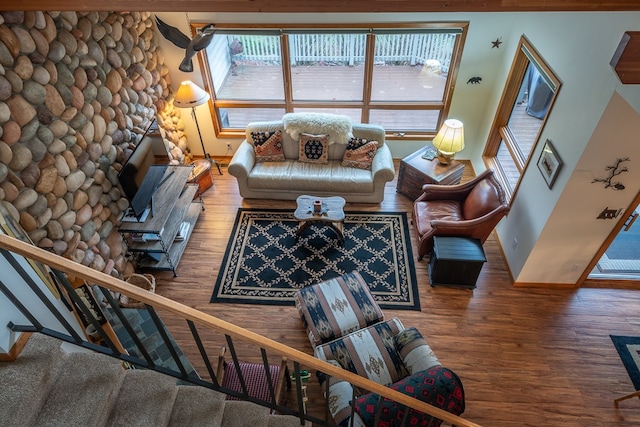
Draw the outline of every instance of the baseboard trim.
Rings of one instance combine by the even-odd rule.
[[[16,360],[28,342],[32,334],[31,332],[23,332],[16,341],[8,353],[0,353],[0,362],[12,362]]]
[[[551,283],[529,282],[514,282],[513,286],[522,288],[527,287],[534,288],[532,287],[539,288],[547,288],[568,289],[573,289],[579,287],[575,284],[565,283]]]

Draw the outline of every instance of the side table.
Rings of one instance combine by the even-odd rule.
[[[213,185],[213,180],[211,172],[211,167],[212,163],[206,159],[201,159],[193,161],[189,164],[193,166],[193,170],[189,176],[187,183],[198,184],[198,192],[194,195],[194,199],[200,196],[208,189]]]
[[[422,186],[425,184],[438,184],[445,185],[458,184],[461,180],[464,168],[464,164],[455,160],[447,165],[440,164],[437,158],[429,160],[423,158],[422,156],[429,147],[425,147],[417,151],[402,159],[399,168],[396,191],[407,196],[413,200],[417,199],[422,193]]]
[[[486,258],[482,245],[479,239],[460,237],[433,236],[434,247],[429,262],[428,269],[431,286],[442,285],[447,285],[466,288],[475,288],[477,279],[484,263]]]

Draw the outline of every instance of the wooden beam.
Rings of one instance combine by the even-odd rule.
[[[3,4],[2,11],[38,11],[42,10],[79,11],[140,11],[163,12],[242,12],[307,13],[356,12],[360,13],[373,12],[385,13],[400,12],[519,12],[544,11],[640,11],[640,3],[636,0],[612,0],[604,1],[582,0],[424,0],[397,0],[393,1],[383,0],[327,0],[320,2],[308,2],[295,0],[114,0],[106,2],[102,0],[86,0],[82,2],[75,0],[17,0]]]
[[[625,84],[640,84],[640,31],[628,31],[625,32],[619,45],[611,60],[610,64],[614,69],[621,82]]]

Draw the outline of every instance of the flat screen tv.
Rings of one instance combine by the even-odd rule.
[[[135,150],[129,157],[118,175],[118,179],[126,197],[129,201],[130,205],[130,211],[126,216],[130,218],[133,217],[140,221],[143,221],[142,217],[150,206],[154,192],[159,186],[169,164],[150,164],[147,159],[137,162],[140,166],[132,164],[132,160],[138,155],[150,156],[151,160],[155,158],[155,153],[160,150],[166,153],[166,149],[161,137],[151,137],[149,142],[151,145],[159,143],[162,147],[147,146],[141,149],[148,151],[145,153],[140,151],[142,143],[139,143]],[[145,132],[140,140],[142,142],[151,129],[158,129],[154,121]],[[144,177],[140,183],[141,176]],[[137,167],[141,167],[140,171]],[[136,182],[140,182],[139,186]]]
[[[130,208],[137,219],[141,219],[146,209],[150,207],[152,202],[152,199],[156,190],[161,184],[163,182],[163,178],[168,167],[169,166],[165,164],[160,165],[151,165],[147,171],[141,184],[133,198],[130,201]]]

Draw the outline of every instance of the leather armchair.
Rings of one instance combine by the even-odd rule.
[[[422,189],[424,193],[414,201],[413,221],[418,237],[418,260],[431,252],[433,245],[433,236],[457,236],[475,238],[484,243],[497,224],[509,212],[509,206],[506,200],[505,192],[495,177],[493,170],[488,169],[472,180],[461,184],[453,185],[445,185],[425,184]]]

